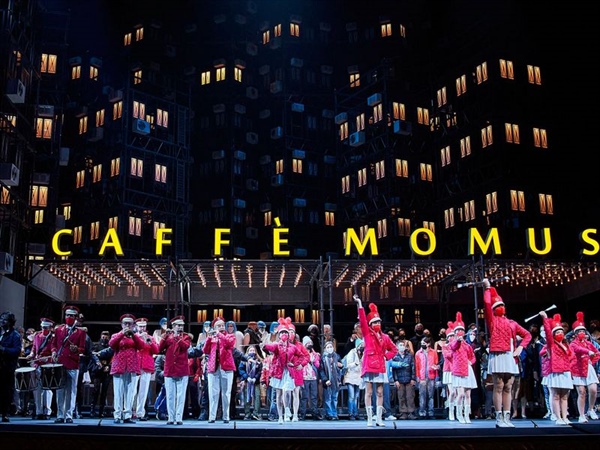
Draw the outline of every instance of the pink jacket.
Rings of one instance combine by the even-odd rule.
[[[548,353],[548,349],[546,345],[544,345],[540,351],[541,367],[541,373],[542,377],[546,377],[550,375],[551,371],[550,358]]]
[[[593,364],[600,358],[600,355],[592,343],[588,340],[581,341],[577,337],[570,343],[570,347],[573,352],[575,357],[571,366],[571,373],[573,377],[581,377],[586,378],[588,374],[588,370],[590,362]],[[589,351],[595,352],[594,356],[590,358]]]
[[[307,352],[300,350],[296,344],[276,342],[275,343],[265,344],[263,348],[273,353],[273,359],[270,368],[270,377],[278,379],[281,379],[284,371],[284,367],[287,367],[292,377],[291,367],[287,363],[291,363],[297,366],[299,364],[303,366],[309,361],[309,356]],[[302,376],[302,371],[299,372]]]
[[[142,372],[153,373],[155,369],[154,368],[154,360],[153,355],[159,354],[158,347],[155,340],[148,335],[149,343],[142,338],[143,343],[142,347],[138,352],[138,356],[140,360],[140,367]]]
[[[570,372],[574,355],[568,343],[564,342],[559,344],[555,342],[553,338],[552,327],[553,321],[549,318],[545,318],[543,324],[547,338],[547,347],[550,358],[550,373],[559,373]]]
[[[305,365],[309,363],[310,357],[306,348],[301,342],[297,341],[295,344],[298,348],[302,354],[302,357],[294,357],[292,361],[294,365],[292,367],[288,367],[290,374],[294,380],[295,386],[304,386],[304,372],[303,370]],[[297,366],[301,366],[300,370]]]
[[[236,334],[218,333],[214,337],[218,338],[218,342],[213,342],[213,337],[208,337],[204,344],[203,351],[205,355],[208,355],[208,361],[206,369],[207,373],[215,373],[217,369],[216,365],[217,357],[217,350],[218,354],[219,364],[221,369],[227,371],[235,371],[236,369],[233,354],[233,349],[236,344]]]
[[[531,334],[517,323],[504,316],[499,317],[494,315],[492,308],[491,294],[490,289],[486,289],[484,293],[484,298],[485,318],[490,336],[489,349],[490,352],[507,352],[511,350],[511,338],[515,348],[517,347],[516,342],[516,335],[522,336],[521,347],[525,350],[531,339]]]
[[[465,341],[460,341],[456,339],[450,344],[452,352],[452,374],[456,376],[464,377],[468,376],[468,370],[469,366],[475,363],[476,359],[472,347]]]
[[[112,361],[110,375],[121,375],[127,373],[131,373],[140,374],[140,361],[138,355],[138,350],[142,348],[144,344],[140,336],[136,333],[131,338],[125,336],[123,331],[121,331],[112,335],[108,346],[113,349],[114,353]]]
[[[450,347],[450,343],[446,343],[446,344],[442,346],[442,353],[444,358],[443,371],[444,372],[452,372],[452,359],[453,353]]]
[[[79,369],[79,355],[85,351],[86,332],[77,327],[68,337],[69,330],[68,326],[64,324],[59,326],[55,329],[54,336],[51,343],[52,352],[60,353],[58,357],[58,363],[63,365],[66,370],[75,370]],[[78,350],[72,351],[70,347],[72,345],[76,346]]]
[[[183,377],[189,375],[188,358],[187,352],[191,344],[190,336],[186,333],[182,333],[176,336],[173,334],[164,334],[160,342],[159,349],[159,353],[165,351],[164,374],[165,377]]]
[[[36,368],[44,364],[50,363],[52,362],[50,358],[52,353],[51,343],[52,339],[52,333],[44,337],[43,332],[39,331],[35,333],[33,342],[32,351],[33,359],[46,358],[39,361],[34,362],[33,365]],[[44,347],[40,349],[44,342],[46,340]]]
[[[432,367],[438,365],[438,359],[437,352],[429,347],[426,354],[423,349],[418,350],[415,354],[415,374],[417,381],[428,380],[435,380],[438,376],[438,370]],[[426,371],[426,366],[427,368],[427,374]]]
[[[365,373],[386,373],[386,361],[391,359],[398,353],[397,349],[387,334],[383,333],[376,333],[369,327],[364,308],[358,308],[359,319],[364,341],[364,350],[362,363],[362,371],[361,375],[365,376]]]

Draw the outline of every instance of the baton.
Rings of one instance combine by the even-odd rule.
[[[525,319],[523,320],[526,322],[527,322],[533,319],[539,315],[539,313],[536,313],[536,314],[532,316]],[[556,308],[558,307],[554,304],[552,305],[543,311],[547,312]]]

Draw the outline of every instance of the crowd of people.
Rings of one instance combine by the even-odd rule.
[[[484,279],[484,309],[487,334],[463,322],[461,313],[438,330],[437,339],[419,323],[410,339],[403,328],[383,328],[376,304],[370,303],[366,311],[359,296],[354,297],[359,318],[346,342],[338,345],[328,324],[321,331],[317,325],[309,325],[306,336],[300,336],[290,318],[280,318],[267,329],[265,321],[250,321],[243,332],[237,330],[236,323],[220,317],[205,322],[198,337],[184,331],[185,317],[163,318],[151,335],[148,330],[148,319],[124,313],[120,318],[121,329],[117,332],[102,331],[97,342],[91,340],[78,307],[66,306],[62,325],[46,317],[40,318],[40,330],[18,331],[13,313],[5,312],[0,315],[0,413],[4,423],[14,414],[27,414],[27,404],[34,405],[28,413],[35,419],[67,424],[83,416],[112,418],[115,424],[149,420],[154,410],[155,418],[176,426],[191,418],[205,422],[270,419],[280,424],[305,420],[339,420],[341,391],[346,390],[348,420],[366,420],[367,427],[386,427],[385,421],[441,417],[466,425],[474,419],[493,419],[497,428],[514,427],[513,420],[540,412],[560,426],[576,418],[581,424],[596,419],[597,376],[600,371],[600,328],[597,320],[586,324],[580,311],[571,327],[558,314],[550,317],[542,310],[539,315],[542,326],[533,323],[527,329],[507,317],[506,304],[492,285]],[[83,386],[88,383],[91,394],[88,411],[83,409]],[[106,401],[112,384],[112,402]]]

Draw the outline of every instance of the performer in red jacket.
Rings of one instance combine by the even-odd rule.
[[[40,318],[40,324],[41,330],[35,333],[33,343],[32,350],[27,358],[33,361],[33,365],[36,369],[38,380],[41,380],[41,366],[52,362],[52,356],[51,343],[53,335],[52,329],[55,324],[51,319],[45,318]],[[49,389],[42,389],[41,383],[38,382],[34,392],[36,411],[36,418],[40,420],[45,420],[49,418],[52,412],[51,407],[53,395],[53,391]]]
[[[372,428],[373,424],[372,393],[374,384],[376,389],[377,401],[377,408],[376,425],[384,428],[385,425],[382,418],[384,409],[383,404],[383,383],[389,383],[386,367],[386,361],[391,359],[397,354],[397,349],[387,334],[381,332],[381,319],[378,313],[377,306],[372,303],[369,304],[370,314],[366,315],[360,298],[356,295],[352,296],[357,304],[359,319],[364,339],[364,354],[362,364],[362,376],[366,386],[365,397],[365,404],[367,415],[367,426]]]
[[[573,323],[572,327],[575,338],[570,342],[570,347],[573,352],[575,357],[571,369],[573,383],[577,390],[578,394],[579,423],[584,423],[588,422],[585,411],[586,397],[586,390],[588,395],[589,409],[587,414],[590,419],[598,419],[594,407],[596,400],[598,380],[593,364],[600,358],[600,354],[589,339],[585,325],[583,312],[576,312],[577,320]]]
[[[471,423],[470,419],[471,399],[471,389],[477,388],[477,383],[472,366],[476,361],[474,352],[472,346],[465,341],[465,329],[461,313],[457,311],[456,320],[452,327],[456,337],[449,345],[452,352],[452,386],[456,391],[456,417],[460,423]]]
[[[505,304],[495,288],[491,287],[488,279],[483,279],[484,293],[484,306],[485,318],[490,337],[489,342],[489,349],[488,372],[492,374],[494,388],[493,395],[493,401],[496,413],[496,427],[515,427],[510,420],[511,404],[511,393],[515,375],[519,375],[519,369],[515,358],[519,357],[523,349],[527,347],[531,339],[531,334],[517,323],[507,318],[505,314]],[[516,346],[516,335],[523,337],[520,345]]]
[[[138,378],[136,389],[136,416],[139,421],[147,421],[146,408],[145,410],[148,392],[152,375],[154,372],[154,357],[158,352],[158,345],[151,335],[147,334],[147,328],[148,318],[139,318],[135,321],[137,328],[137,332],[143,342],[143,346],[138,351],[138,357],[140,361],[140,375]]]

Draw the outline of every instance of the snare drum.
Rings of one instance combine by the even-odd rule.
[[[42,389],[49,390],[55,390],[64,388],[66,380],[66,372],[64,366],[61,364],[45,364],[41,366]]]
[[[15,389],[20,392],[30,391],[34,391],[38,386],[39,382],[36,369],[32,367],[20,367],[15,370]]]

